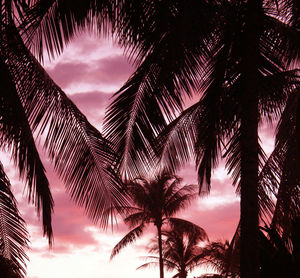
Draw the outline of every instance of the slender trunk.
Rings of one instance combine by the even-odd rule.
[[[162,241],[161,226],[158,225],[157,227],[158,235],[158,239],[159,255],[159,260],[160,274],[160,278],[164,278],[163,264],[162,249]]]
[[[241,247],[240,264],[241,278],[259,278],[259,256],[258,233],[258,159],[259,161],[258,153],[259,149],[258,136],[258,123],[259,115],[258,106],[259,74],[258,70],[259,54],[260,16],[262,3],[258,0],[248,0],[247,5],[246,19],[244,33],[244,62],[243,66],[244,82],[244,90],[242,93],[241,110]]]
[[[183,270],[181,270],[179,274],[179,278],[187,278],[187,272],[184,268]]]

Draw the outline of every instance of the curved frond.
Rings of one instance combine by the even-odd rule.
[[[160,133],[156,139],[156,143],[155,147],[157,155],[159,158],[159,163],[165,165],[165,169],[169,171],[175,173],[177,169],[190,159],[193,154],[193,147],[196,141],[194,114],[201,113],[202,108],[198,102],[182,112],[178,117],[166,126],[164,130]]]
[[[110,215],[106,212],[114,206],[126,205],[126,193],[122,189],[121,183],[113,168],[114,166],[115,156],[108,141],[102,137],[101,133],[89,123],[86,118],[63,92],[51,79],[35,58],[28,51],[17,34],[13,26],[7,26],[2,37],[6,39],[3,51],[6,56],[7,67],[17,87],[18,94],[24,109],[32,130],[37,131],[39,136],[45,133],[45,142],[44,146],[54,164],[56,170],[65,182],[73,200],[78,204],[84,207],[88,215],[95,221],[99,221],[102,225],[106,226]]]
[[[135,269],[138,270],[143,269],[155,266],[159,266],[159,258],[155,258],[157,259],[157,262],[149,262],[141,265],[137,268]]]
[[[206,23],[215,18],[207,16],[214,11],[207,1],[192,1],[176,2],[176,8],[172,2],[165,3],[148,1],[139,4],[135,2],[140,10],[131,9],[126,20],[137,22],[142,21],[140,25],[136,25],[136,30],[131,30],[126,21],[120,28],[122,36],[121,40],[125,38],[124,45],[136,45],[140,46],[133,51],[137,56],[139,67],[123,87],[117,93],[113,102],[108,109],[105,124],[105,132],[114,144],[117,152],[121,157],[121,171],[132,171],[131,176],[139,175],[139,168],[144,168],[143,162],[149,158],[153,151],[153,139],[166,126],[166,120],[170,121],[182,107],[184,95],[191,96],[193,91],[199,89],[199,82],[203,72],[202,68],[204,59],[208,54],[208,41],[203,39],[205,34],[207,38],[214,27]],[[169,18],[171,22],[161,25],[155,24],[163,18]],[[183,26],[193,26],[193,28],[183,30]],[[190,12],[193,17],[193,23],[191,21]],[[192,4],[194,9],[188,9]],[[200,25],[195,25],[195,20]],[[182,29],[182,34],[177,31]],[[203,7],[207,7],[205,13]],[[129,42],[125,39],[129,37]],[[139,39],[135,40],[136,35]],[[141,12],[146,9],[145,13]]]
[[[208,240],[208,235],[207,235],[205,230],[199,226],[189,221],[182,219],[173,217],[169,219],[170,224],[173,230],[177,231],[180,233],[185,233],[190,236],[192,235],[192,236],[197,238],[197,241],[203,241]]]
[[[1,92],[1,117],[0,124],[1,140],[0,147],[5,147],[10,150],[15,163],[18,168],[21,177],[25,180],[28,187],[28,199],[36,205],[38,213],[42,210],[42,216],[44,232],[49,238],[49,242],[51,245],[52,239],[51,215],[53,208],[53,201],[49,186],[48,180],[46,176],[44,167],[37,151],[32,133],[27,117],[19,97],[16,86],[13,82],[13,78],[8,70],[7,66],[1,58],[0,63],[0,78],[2,86],[0,90]]]
[[[168,218],[176,213],[180,210],[185,208],[190,204],[192,200],[196,198],[198,194],[196,193],[197,189],[197,185],[186,185],[179,189],[170,196],[167,196],[165,207],[165,214]]]
[[[115,5],[113,1],[96,1],[90,0],[82,1],[41,0],[37,1],[32,1],[30,6],[26,11],[22,24],[18,27],[26,44],[41,61],[43,58],[43,52],[45,49],[48,53],[49,57],[55,57],[55,55],[60,54],[73,37],[84,30],[87,31],[89,30],[107,33],[110,27],[111,29],[110,23],[113,20]]]
[[[159,70],[146,60],[143,64],[125,85],[118,91],[117,96],[108,109],[103,132],[107,133],[107,137],[113,144],[116,152],[120,157],[120,172],[125,171],[125,176],[134,177],[144,174],[149,167],[149,164],[153,164],[151,157],[153,153],[152,148],[155,136],[159,133],[166,124],[165,118],[160,108],[161,105],[167,109],[166,113],[170,114],[168,106],[178,106],[180,102],[178,98],[178,92],[174,93],[172,88],[169,93],[167,89],[158,84],[152,84],[158,78]],[[130,170],[131,173],[126,173]]]
[[[26,273],[25,269],[28,258],[25,252],[25,249],[28,248],[28,234],[26,229],[24,220],[21,217],[17,208],[16,200],[14,198],[10,188],[11,186],[9,181],[5,174],[2,164],[0,162],[0,255],[12,261],[16,267],[18,274],[22,277],[24,277]]]
[[[275,166],[274,173],[275,177],[272,181],[272,189],[277,199],[274,214],[272,221],[272,225],[282,232],[285,240],[290,233],[292,221],[300,212],[299,202],[300,198],[300,175],[299,177],[300,169],[299,159],[300,157],[300,127],[299,122],[300,118],[299,113],[300,109],[299,90],[298,88],[289,98],[285,109],[278,125],[275,149],[272,155],[272,161],[270,161],[270,167],[274,168]]]
[[[145,223],[147,219],[147,217],[145,217],[145,211],[141,210],[139,212],[133,213],[132,213],[124,218],[124,222],[130,226],[128,227],[133,227],[141,223]]]
[[[299,25],[295,27],[293,20],[296,18],[292,18],[291,14],[285,17],[284,21],[272,16],[265,16],[264,22],[266,29],[264,39],[268,38],[272,38],[274,40],[269,40],[269,46],[272,46],[272,51],[266,49],[269,54],[273,53],[273,55],[279,57],[289,65],[291,63],[295,61],[299,60],[300,56],[299,46],[300,42],[300,30]],[[296,0],[292,2],[297,2]]]
[[[133,229],[123,237],[119,243],[113,248],[110,258],[111,259],[119,253],[121,249],[122,249],[128,245],[129,244],[133,242],[142,235],[144,227],[144,223]]]

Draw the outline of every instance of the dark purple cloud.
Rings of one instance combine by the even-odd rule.
[[[71,99],[75,104],[88,119],[89,121],[97,127],[103,122],[104,114],[105,114],[105,110],[109,103],[111,98],[112,94],[94,91],[92,92],[76,93],[69,96]]]
[[[68,62],[61,61],[57,63],[54,67],[48,69],[47,71],[57,84],[63,88],[66,88],[72,85],[80,83],[97,84],[109,84],[113,85],[117,84],[122,85],[133,71],[132,66],[128,62],[126,58],[122,55],[113,56],[99,59],[93,61],[81,62],[72,61]]]

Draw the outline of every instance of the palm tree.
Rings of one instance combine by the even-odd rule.
[[[117,32],[117,38],[122,45],[131,47],[139,66],[136,73],[119,92],[124,92],[111,107],[108,119],[108,129],[112,130],[110,137],[113,141],[115,149],[121,154],[121,165],[124,170],[129,164],[131,175],[136,175],[148,155],[154,137],[166,125],[163,113],[170,118],[175,110],[182,107],[182,92],[190,96],[193,89],[205,90],[208,96],[204,102],[208,108],[204,112],[212,111],[226,100],[228,104],[235,108],[234,113],[215,115],[208,113],[212,133],[198,137],[197,164],[200,184],[206,181],[209,186],[210,171],[216,165],[219,149],[226,137],[230,143],[227,154],[229,169],[234,170],[235,177],[241,177],[242,253],[242,273],[249,273],[249,277],[257,277],[257,262],[252,268],[245,252],[250,252],[256,258],[258,211],[257,213],[258,155],[259,148],[257,130],[258,124],[263,115],[272,116],[271,111],[278,115],[286,99],[286,94],[278,94],[279,90],[269,91],[270,86],[281,89],[281,82],[290,79],[288,75],[280,74],[287,64],[297,57],[299,50],[299,8],[296,1],[274,1],[280,7],[279,14],[270,1],[200,1],[190,0],[183,3],[162,1],[115,1],[115,8],[110,1],[93,4],[100,1],[87,1],[76,11],[77,3],[68,7],[60,1],[42,1],[32,9],[23,35],[28,35],[28,42],[36,41],[41,50],[44,43],[50,52],[60,51],[75,31],[91,23],[95,17],[102,23],[112,21],[112,25]],[[5,1],[7,10],[21,10],[9,8],[11,1]],[[191,147],[180,154],[186,158]],[[26,9],[26,2],[22,1],[21,8]],[[221,130],[221,134],[215,135],[214,130]],[[178,162],[173,158],[171,168]],[[101,23],[100,29],[106,27]],[[237,130],[236,136],[231,135]],[[223,122],[218,121],[223,118]]]
[[[113,249],[111,255],[112,259],[121,249],[141,236],[144,230],[146,225],[152,223],[157,229],[159,255],[160,277],[164,278],[163,267],[162,233],[162,227],[167,224],[172,225],[179,225],[194,226],[194,224],[184,220],[172,217],[174,215],[180,210],[187,206],[191,200],[191,199],[195,197],[195,185],[187,185],[180,188],[181,179],[174,175],[162,171],[158,176],[151,180],[140,177],[128,182],[126,189],[132,199],[132,206],[123,208],[126,215],[124,222],[128,224],[133,229],[127,234],[121,240]],[[204,230],[202,235],[205,235]]]
[[[295,78],[295,71],[286,71],[294,60],[299,58],[299,28],[296,27],[297,17],[283,15],[272,1],[249,1],[184,1],[185,3],[159,1],[151,7],[144,2],[141,8],[144,16],[135,14],[134,20],[140,23],[139,28],[132,30],[126,24],[124,34],[130,34],[137,53],[138,68],[135,73],[117,93],[114,101],[109,108],[106,120],[106,131],[121,159],[121,171],[125,171],[134,176],[140,169],[149,154],[155,151],[155,137],[166,126],[166,118],[171,119],[175,111],[182,108],[184,94],[190,96],[193,89],[202,92],[200,102],[187,110],[173,125],[180,124],[185,127],[183,132],[169,132],[168,140],[163,143],[163,153],[168,157],[164,160],[172,170],[186,161],[190,154],[195,154],[200,186],[210,184],[211,170],[217,165],[219,157],[223,149],[229,171],[233,173],[235,181],[239,183],[239,189],[241,196],[241,277],[258,277],[259,268],[258,239],[258,175],[263,155],[259,142],[258,127],[265,119],[274,120],[280,115]],[[292,5],[294,1],[279,1]]]
[[[163,250],[162,255],[164,264],[168,270],[176,270],[177,272],[172,278],[186,278],[188,273],[194,269],[194,268],[203,263],[202,249],[199,245],[199,243],[207,239],[207,236],[203,229],[196,225],[189,229],[191,227],[181,226],[176,225],[170,230],[166,230],[162,231],[162,248]],[[141,269],[153,265],[157,265],[159,262],[159,257],[149,256],[149,259],[155,259],[156,261],[143,264],[137,269]],[[156,243],[150,250],[151,253],[158,253],[158,247]]]

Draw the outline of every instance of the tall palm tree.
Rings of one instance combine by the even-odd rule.
[[[140,27],[134,30],[127,28],[124,32],[130,35],[137,50],[137,71],[120,90],[109,108],[106,120],[106,131],[113,142],[117,153],[121,155],[121,170],[130,172],[134,175],[139,171],[149,153],[155,152],[154,138],[166,126],[166,116],[170,119],[176,109],[182,108],[184,94],[189,96],[194,88],[202,93],[199,103],[187,110],[186,114],[200,121],[193,121],[188,124],[181,118],[176,121],[188,126],[195,125],[194,129],[185,128],[183,133],[169,133],[174,140],[164,141],[163,152],[168,157],[166,161],[171,169],[186,161],[191,153],[195,154],[200,186],[210,184],[211,170],[216,166],[222,149],[226,159],[228,169],[232,172],[241,194],[241,277],[258,277],[259,266],[258,241],[258,175],[263,155],[258,139],[258,126],[266,119],[273,121],[280,115],[295,78],[295,72],[287,70],[293,61],[297,61],[299,54],[299,29],[295,24],[297,18],[283,14],[272,1],[249,1],[193,1],[176,2],[159,1],[152,8],[146,4],[142,4],[143,16],[135,17],[136,22],[140,21]],[[163,15],[165,25],[161,23],[159,15]],[[136,43],[135,38],[140,38],[140,45]]]
[[[230,143],[227,154],[230,170],[235,169],[234,173],[235,177],[241,177],[242,243],[242,261],[246,263],[243,272],[255,277],[250,269],[257,273],[257,266],[251,267],[246,255],[246,249],[252,248],[253,259],[257,257],[255,253],[257,240],[257,208],[258,142],[257,129],[261,114],[270,116],[270,111],[279,112],[286,98],[285,94],[278,94],[279,90],[267,90],[271,85],[280,88],[279,83],[288,79],[286,75],[280,75],[280,71],[299,54],[299,7],[296,1],[274,1],[280,9],[280,14],[272,5],[272,1],[200,1],[190,0],[183,3],[176,1],[113,1],[85,1],[78,10],[78,1],[68,7],[60,1],[49,1],[45,0],[36,5],[30,14],[36,21],[24,29],[30,43],[32,36],[36,38],[38,49],[42,49],[43,41],[50,52],[60,51],[76,30],[94,22],[95,17],[101,23],[112,21],[112,26],[117,32],[117,38],[122,45],[131,47],[139,67],[136,73],[120,91],[124,94],[117,99],[110,109],[108,129],[113,130],[111,137],[116,150],[121,154],[121,166],[124,170],[129,164],[131,175],[135,175],[143,163],[155,136],[166,124],[162,110],[170,119],[175,109],[182,108],[182,92],[190,95],[193,89],[207,90],[208,95],[205,112],[220,108],[217,104],[225,99],[229,105],[236,107],[234,113],[229,113],[221,124],[218,119],[224,117],[224,113],[218,116],[208,112],[211,130],[222,129],[221,137],[212,132],[200,139],[197,160],[200,184],[206,181],[209,186],[210,172],[217,162],[217,154],[225,136]],[[183,151],[181,155],[188,157],[188,151]],[[236,136],[229,136],[233,131],[238,131]],[[173,158],[171,167],[177,163]],[[265,82],[261,82],[261,77],[266,77]],[[136,155],[137,150],[143,155]],[[22,2],[13,1],[17,4]]]
[[[176,225],[170,230],[166,230],[162,231],[162,248],[163,250],[162,255],[164,264],[167,270],[176,270],[177,272],[172,278],[186,278],[189,272],[202,263],[203,261],[202,249],[199,245],[199,243],[207,239],[207,236],[203,229],[196,225],[189,229],[191,227],[181,226]],[[143,264],[137,269],[141,269],[153,265],[159,264],[159,258],[154,256],[149,256],[148,259],[155,259],[156,261]],[[151,253],[158,253],[158,246],[156,243],[150,250]]]
[[[157,228],[157,234],[159,255],[160,277],[164,277],[163,268],[162,232],[162,227],[167,224],[172,225],[183,225],[191,227],[195,225],[188,221],[172,217],[180,210],[186,207],[195,196],[195,185],[180,186],[181,179],[174,175],[164,172],[163,172],[153,179],[149,180],[142,178],[137,178],[131,181],[126,185],[126,189],[132,200],[132,206],[124,208],[125,215],[124,222],[128,224],[133,229],[127,234],[121,240],[112,250],[111,257],[112,259],[123,248],[128,244],[131,243],[141,236],[144,230],[146,225],[152,223]],[[202,235],[205,235],[204,230]]]

